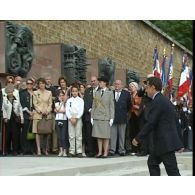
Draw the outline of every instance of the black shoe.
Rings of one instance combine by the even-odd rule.
[[[70,153],[66,156],[71,157],[75,157],[75,155]]]
[[[106,156],[102,155],[101,158],[108,158],[108,156]]]
[[[97,155],[94,157],[99,158],[103,157],[101,156],[103,155]]]
[[[109,152],[108,156],[111,157],[115,156],[115,153]]]
[[[88,152],[87,157],[95,157],[95,154],[93,153],[89,153]]]
[[[147,153],[143,152],[139,152],[141,153],[137,153],[136,156],[147,156]]]
[[[125,153],[123,152],[118,154],[121,156],[125,156]]]
[[[82,153],[81,153],[77,154],[78,159],[79,158],[82,158],[82,156],[83,158]]]

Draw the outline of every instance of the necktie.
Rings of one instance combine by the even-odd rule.
[[[119,99],[119,96],[120,98],[119,92],[115,92],[117,93],[116,98],[117,103]]]
[[[103,96],[104,92],[104,90],[102,90],[101,93],[101,98]]]

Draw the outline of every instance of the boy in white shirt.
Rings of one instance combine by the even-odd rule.
[[[82,157],[82,120],[81,118],[83,114],[84,110],[84,103],[83,99],[78,96],[79,92],[79,90],[77,86],[72,86],[71,91],[72,97],[67,100],[66,107],[66,113],[68,120],[68,125],[69,139],[70,145],[69,152],[69,156],[72,157],[76,155],[79,157]]]

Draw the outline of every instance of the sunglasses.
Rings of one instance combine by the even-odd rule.
[[[8,83],[13,83],[13,81],[8,81]]]
[[[33,83],[29,83],[28,81],[27,85],[33,85]]]

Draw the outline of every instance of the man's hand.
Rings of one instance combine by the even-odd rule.
[[[77,120],[77,118],[71,118],[70,121],[73,126],[76,126]]]
[[[93,118],[91,118],[91,123],[93,127],[94,121],[93,123]]]
[[[110,127],[113,125],[113,119],[110,119],[109,123]]]
[[[178,153],[182,153],[184,150],[184,148],[182,148],[177,151]]]
[[[135,138],[134,138],[132,142],[132,143],[134,146],[138,146],[139,143],[137,142]]]

